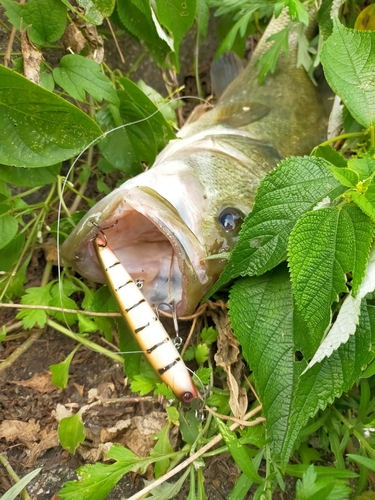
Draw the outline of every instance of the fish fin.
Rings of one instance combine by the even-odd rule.
[[[234,128],[238,128],[249,124],[259,120],[266,116],[270,112],[270,108],[263,104],[255,102],[239,102],[235,103],[231,103],[224,106],[219,105],[214,109],[215,117],[215,123]]]
[[[212,89],[213,94],[218,98],[220,97],[229,85],[243,70],[242,60],[233,52],[229,52],[220,56],[218,60],[214,61],[211,67],[210,73]]]

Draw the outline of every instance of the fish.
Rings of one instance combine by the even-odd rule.
[[[142,280],[144,297],[151,304],[175,302],[178,317],[192,313],[203,297],[216,282],[227,262],[226,257],[235,245],[243,219],[251,212],[257,188],[262,178],[287,156],[309,154],[313,147],[325,140],[328,115],[325,99],[301,66],[297,67],[297,34],[289,35],[289,54],[281,54],[273,73],[267,75],[262,86],[258,82],[257,62],[273,42],[267,41],[270,36],[284,28],[291,21],[285,10],[277,19],[273,18],[261,38],[247,66],[225,89],[214,108],[188,121],[178,133],[178,138],[171,141],[159,155],[151,168],[124,183],[97,203],[83,218],[62,245],[61,253],[65,261],[71,265],[83,276],[93,281],[104,283],[106,278],[95,252],[93,241],[97,227],[113,227],[105,231],[109,246],[132,278]]]
[[[108,284],[120,308],[122,315],[129,326],[135,339],[151,365],[164,383],[170,387],[178,399],[186,403],[191,403],[193,399],[199,398],[199,394],[185,365],[180,355],[156,314],[144,297],[140,289],[131,277],[108,245],[107,239],[103,230],[99,230],[98,234],[93,241],[97,259],[106,275]]]

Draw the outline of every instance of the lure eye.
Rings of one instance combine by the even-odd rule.
[[[225,232],[229,232],[228,233],[240,228],[243,221],[243,215],[237,210],[233,208],[225,208],[220,214],[218,219]]]
[[[182,399],[184,403],[189,403],[191,402],[193,398],[193,394],[190,392],[186,392],[182,395]]]

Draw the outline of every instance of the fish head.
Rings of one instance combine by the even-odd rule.
[[[220,258],[220,254],[229,251],[234,247],[242,220],[251,208],[258,179],[252,185],[251,177],[246,166],[246,175],[228,175],[231,165],[227,153],[220,155],[218,146],[210,148],[207,142],[200,148],[195,141],[194,149],[180,148],[161,156],[153,168],[127,181],[95,205],[82,220],[62,246],[62,256],[75,267],[80,274],[94,281],[105,282],[105,276],[95,256],[93,241],[99,233],[104,234],[109,246],[134,280],[142,285],[142,292],[151,304],[175,303],[178,316],[192,313],[202,297],[215,283],[226,263],[226,258]]]

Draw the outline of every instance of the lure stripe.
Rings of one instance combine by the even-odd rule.
[[[141,327],[135,329],[134,332],[136,334],[143,330],[149,326],[150,326],[150,325],[149,321],[147,324]]]
[[[158,369],[158,373],[161,375],[168,371],[170,369],[178,363],[181,359],[182,358],[178,357],[171,363],[163,368]]]
[[[159,347],[161,346],[170,340],[167,336],[164,340],[156,344],[152,347],[146,350],[148,351],[145,351],[149,354]]]
[[[139,346],[154,369],[159,375],[163,382],[169,386],[178,398],[189,403],[192,399],[200,396],[186,367],[175,346],[169,337],[164,327],[134,281],[113,252],[107,239],[98,234],[93,243],[98,261],[105,273],[108,285],[112,292],[119,306],[121,312]]]
[[[116,288],[115,287],[115,292],[116,292],[127,285],[134,282],[132,281],[134,280],[130,280],[125,283]],[[111,269],[109,268],[113,266],[111,266],[107,269]]]
[[[131,307],[126,309],[126,312],[128,312],[137,307],[141,304],[147,301],[144,298],[142,299],[138,302],[131,306]]]
[[[113,268],[114,267],[121,264],[120,261],[118,261],[112,264],[108,267],[107,266],[106,271],[108,271],[108,270]]]

